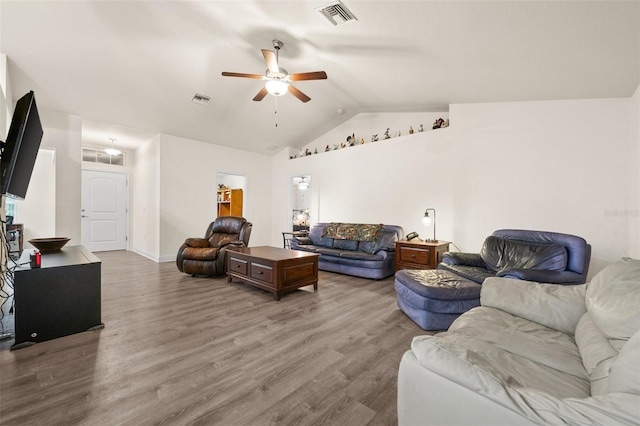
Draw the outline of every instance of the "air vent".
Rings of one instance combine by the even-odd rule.
[[[201,105],[207,105],[210,101],[211,97],[207,95],[199,93],[197,93],[192,97],[192,102]]]
[[[350,21],[358,20],[353,14],[353,13],[347,9],[345,5],[339,1],[336,1],[323,6],[316,9],[330,21],[334,26],[341,25]]]

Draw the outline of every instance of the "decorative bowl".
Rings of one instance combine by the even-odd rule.
[[[61,250],[70,240],[70,238],[62,237],[54,237],[50,238],[41,238],[31,239],[27,241],[38,249],[41,253],[56,252]]]

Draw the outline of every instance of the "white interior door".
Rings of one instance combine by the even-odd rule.
[[[91,251],[99,251],[122,250],[126,249],[127,241],[127,174],[87,170],[82,170],[82,219],[81,234],[82,244]]]

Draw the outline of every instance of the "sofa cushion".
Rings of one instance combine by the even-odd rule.
[[[351,259],[368,261],[375,260],[384,260],[383,256],[376,254],[372,254],[359,251],[349,251],[345,250],[340,253],[340,258],[347,259]]]
[[[611,368],[608,384],[608,390],[610,393],[619,392],[640,395],[640,331],[635,333],[623,347]]]
[[[479,298],[468,299],[448,300],[441,300],[422,296],[396,279],[394,283],[394,287],[398,295],[398,306],[409,307],[412,312],[419,310],[423,310],[434,313],[447,314],[461,314],[468,311],[473,308],[479,306]],[[450,318],[450,321],[444,329],[448,327],[455,318]]]
[[[312,241],[314,245],[324,247],[333,247],[333,238],[323,237],[324,224],[317,224],[312,226],[309,233],[309,237]]]
[[[460,265],[456,265],[440,263],[437,268],[439,270],[444,270],[452,272],[465,278],[480,284],[482,284],[484,280],[490,277],[494,277],[495,273],[483,267],[470,266]]]
[[[370,241],[360,241],[358,246],[358,250],[363,251],[369,253],[375,253],[381,250],[386,250],[390,251],[395,250],[395,243],[397,240],[397,235],[395,231],[391,230],[382,229],[378,234],[376,240],[372,242]]]
[[[586,296],[586,306],[596,325],[609,339],[622,339],[627,340],[639,330],[640,326],[640,281],[640,260],[623,258],[615,263],[606,267],[592,278],[588,285]]]
[[[411,347],[419,362],[423,367],[458,384],[508,406],[513,402],[508,392],[508,388],[532,388],[558,398],[585,398],[590,396],[590,385],[580,361],[576,346],[562,333],[513,316],[507,320],[503,319],[504,327],[485,329],[471,328],[474,333],[451,331],[458,321],[471,313],[484,309],[483,313],[490,309],[479,307],[464,314],[454,322],[449,331],[435,336],[419,336],[414,338]],[[496,310],[499,316],[509,315]]]
[[[594,323],[590,314],[586,312],[579,321],[576,328],[575,335],[576,343],[580,351],[584,367],[589,375],[591,376],[598,365],[605,361],[618,355],[618,351],[611,345],[606,337]]]
[[[422,297],[451,301],[449,300],[480,299],[481,285],[472,281],[460,277],[448,271],[434,270],[416,270],[404,269],[396,272],[395,277],[395,281],[403,285]]]
[[[480,254],[488,269],[495,272],[508,269],[520,269],[566,270],[567,262],[568,257],[566,248],[562,245],[558,244],[550,244],[510,239],[493,236],[486,237],[486,239],[481,250]]]
[[[358,249],[358,241],[354,240],[348,240],[334,239],[333,246],[334,249],[349,250],[354,251]]]
[[[334,257],[339,258],[341,253],[342,253],[342,250],[330,248],[321,247],[316,250],[317,254],[318,253],[325,256],[330,256]]]
[[[586,289],[586,285],[567,286],[554,284],[545,284],[509,278],[492,277],[486,279],[482,286],[481,297],[481,305],[493,307],[548,327],[573,335],[579,320],[586,311],[586,307],[584,301]]]
[[[556,370],[564,372],[576,377],[585,382],[585,386],[589,389],[589,377],[582,364],[581,355],[573,337],[568,334],[522,318],[495,308],[480,306],[464,314],[451,325],[449,332],[478,339],[496,346],[512,354]]]

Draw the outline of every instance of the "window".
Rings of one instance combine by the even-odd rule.
[[[86,162],[105,164],[113,165],[124,166],[124,152],[118,155],[113,156],[107,154],[103,151],[99,149],[89,148],[82,147],[82,160]]]

